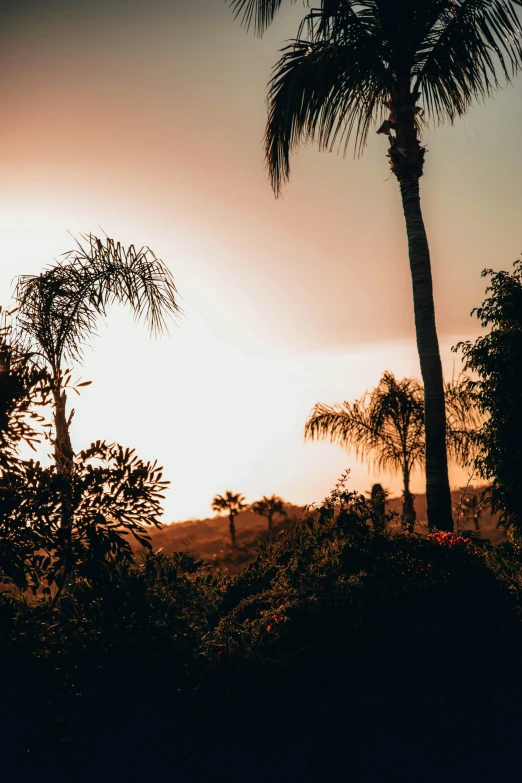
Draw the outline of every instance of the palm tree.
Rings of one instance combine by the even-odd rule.
[[[50,388],[54,406],[54,453],[56,469],[62,480],[62,526],[65,532],[66,572],[68,573],[73,523],[73,491],[74,455],[70,435],[70,425],[74,410],[68,416],[66,390],[70,386],[71,372],[63,364],[68,361],[82,361],[83,346],[95,333],[98,319],[105,316],[110,305],[115,302],[129,305],[137,320],[145,319],[152,334],[162,332],[166,326],[166,317],[178,315],[180,311],[176,301],[177,292],[169,270],[146,246],[137,251],[132,244],[126,249],[109,238],[102,240],[92,235],[82,235],[75,249],[65,254],[62,259],[38,276],[22,276],[18,278],[15,296],[18,308],[17,326],[33,345],[35,355],[50,377]]]
[[[290,176],[289,154],[308,141],[317,141],[321,150],[330,150],[337,144],[345,149],[352,136],[361,154],[372,126],[389,138],[388,160],[400,186],[407,231],[417,342],[425,394],[426,466],[426,489],[430,526],[449,531],[453,526],[446,448],[444,386],[435,318],[430,255],[420,202],[419,180],[423,173],[425,150],[421,143],[421,132],[428,123],[452,122],[467,112],[474,99],[483,100],[499,86],[498,73],[508,80],[518,70],[522,57],[520,26],[511,0],[318,0],[318,8],[311,8],[302,21],[296,38],[282,50],[282,55],[274,69],[268,92],[268,119],[265,141],[266,159],[273,188],[277,196]],[[246,27],[254,26],[258,35],[263,33],[281,7],[283,0],[228,0]]]
[[[137,320],[144,319],[152,333],[160,333],[166,328],[166,317],[178,315],[180,310],[176,301],[176,290],[170,271],[146,246],[137,251],[133,245],[126,249],[111,239],[101,240],[92,235],[83,235],[75,249],[64,254],[63,259],[37,276],[22,276],[18,278],[15,296],[18,308],[17,320],[18,326],[34,345],[35,353],[50,372],[52,397],[54,402],[54,453],[57,470],[66,476],[72,468],[74,454],[70,437],[70,424],[73,412],[67,417],[66,402],[66,391],[71,375],[64,363],[70,361],[81,361],[83,357],[83,345],[95,334],[98,318],[106,316],[109,306],[116,301],[130,306]]]
[[[240,511],[246,509],[247,505],[244,496],[240,494],[235,494],[227,489],[224,496],[216,495],[212,501],[212,510],[220,514],[228,512],[229,520],[229,529],[232,546],[236,546],[236,539],[235,518]]]
[[[281,516],[286,516],[285,501],[280,497],[275,495],[269,496],[271,497],[264,496],[258,501],[254,502],[251,506],[251,509],[255,514],[266,517],[268,521],[268,528],[271,540],[273,529],[273,518],[275,514],[279,514]]]
[[[352,404],[348,402],[333,406],[317,403],[305,425],[305,440],[324,439],[354,449],[356,458],[369,458],[375,468],[401,473],[403,482],[403,522],[410,527],[415,522],[414,499],[410,489],[410,481],[413,470],[424,462],[426,449],[426,435],[423,388],[415,378],[406,378],[398,382],[392,373],[385,372],[377,387]],[[448,453],[457,461],[464,463],[472,456],[474,445],[473,433],[477,430],[479,422],[475,408],[471,405],[464,381],[459,379],[445,384],[445,404],[448,425],[446,431]],[[428,520],[431,529],[434,521]]]

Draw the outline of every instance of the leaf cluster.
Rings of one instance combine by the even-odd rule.
[[[46,468],[34,460],[21,462],[19,471],[6,479],[0,487],[0,581],[36,593],[41,587],[48,593],[53,586],[61,586],[66,566],[71,578],[77,576],[96,581],[116,563],[132,560],[133,552],[129,539],[130,535],[143,546],[150,549],[150,539],[145,526],[160,526],[163,492],[168,483],[162,480],[162,471],[156,464],[140,460],[133,450],[99,441],[75,455],[72,475],[66,477],[53,466]],[[63,505],[66,501],[71,504],[71,531],[63,527]]]
[[[211,504],[212,510],[218,513],[228,513],[229,516],[234,517],[240,512],[247,509],[248,506],[244,496],[239,493],[234,493],[227,489],[224,496],[220,495],[216,495],[213,499]]]
[[[18,278],[16,293],[18,312],[17,318],[19,327],[34,343],[39,356],[49,365],[55,377],[59,377],[63,361],[78,361],[82,359],[84,344],[95,334],[98,319],[106,317],[109,306],[115,302],[129,305],[137,321],[144,319],[152,333],[158,333],[167,327],[167,318],[181,313],[176,298],[177,292],[170,272],[164,263],[146,246],[138,250],[132,244],[127,248],[109,238],[103,240],[90,234],[81,237],[76,248],[64,254],[61,260],[39,275],[26,275]]]
[[[473,342],[469,341],[461,343],[454,349],[462,349],[466,369],[476,374],[477,378],[468,382],[469,395],[484,417],[485,421],[478,435],[478,447],[477,468],[481,477],[492,482],[488,493],[493,512],[500,514],[499,521],[516,532],[522,531],[522,513],[520,501],[520,477],[522,469],[522,407],[519,400],[522,381],[522,262],[518,260],[514,263],[512,272],[487,269],[482,273],[482,277],[490,277],[490,283],[486,291],[487,297],[480,307],[473,311],[483,327],[490,330]]]
[[[293,529],[280,534],[275,545],[260,552],[256,560],[235,577],[225,582],[220,609],[223,615],[209,641],[209,655],[221,654],[218,660],[238,661],[238,666],[247,661],[284,667],[297,655],[305,654],[309,662],[319,655],[341,655],[340,637],[351,643],[373,616],[409,596],[422,604],[424,597],[447,591],[466,596],[472,582],[481,594],[497,595],[499,588],[475,539],[459,547],[450,547],[414,535],[385,533],[375,523],[375,510],[372,501],[339,485],[322,504],[308,508],[299,524]]]
[[[49,379],[45,371],[35,365],[32,354],[21,335],[15,332],[11,318],[11,313],[0,310],[0,475],[17,470],[19,447],[23,444],[29,445],[33,449],[40,440],[39,426],[44,418],[37,412],[48,403]]]
[[[250,508],[257,515],[271,518],[275,514],[284,515],[286,514],[285,507],[285,501],[280,497],[275,494],[269,497],[265,496],[251,504]]]

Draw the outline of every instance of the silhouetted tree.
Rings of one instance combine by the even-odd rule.
[[[341,405],[331,406],[317,403],[305,425],[305,440],[326,439],[354,450],[357,458],[368,458],[375,467],[393,472],[400,471],[403,481],[403,523],[411,527],[415,520],[413,496],[410,490],[410,481],[413,470],[424,462],[426,445],[425,436],[424,395],[421,384],[415,378],[406,378],[398,382],[392,373],[385,372],[377,387],[353,403],[345,402]],[[447,429],[447,445],[450,455],[457,461],[465,463],[472,454],[474,446],[473,436],[478,422],[478,415],[466,391],[465,381],[459,380],[445,384],[445,399],[448,424]]]
[[[56,464],[59,471],[67,474],[72,464],[73,456],[69,427],[72,415],[66,416],[66,389],[71,373],[63,364],[69,361],[82,361],[84,344],[95,334],[98,318],[106,316],[109,306],[115,302],[125,304],[131,308],[137,320],[145,319],[152,334],[162,332],[166,325],[166,316],[179,314],[179,309],[175,296],[176,290],[170,271],[148,248],[144,247],[137,251],[133,245],[126,248],[109,238],[102,240],[90,234],[78,241],[75,249],[64,254],[64,259],[37,276],[20,276],[17,283],[16,294],[18,326],[34,345],[34,349],[50,373],[54,408],[55,436],[54,443]]]
[[[456,348],[462,349],[466,368],[478,374],[478,380],[468,382],[469,392],[486,419],[478,437],[478,454],[475,467],[482,478],[492,483],[486,494],[494,513],[499,513],[499,523],[511,529],[518,535],[522,534],[522,508],[520,490],[522,471],[522,406],[520,400],[522,385],[522,261],[518,260],[514,264],[513,272],[484,270],[482,276],[491,276],[491,282],[486,292],[490,296],[474,311],[481,324],[490,331],[473,342],[460,343]]]
[[[219,514],[228,513],[229,521],[229,531],[232,545],[236,546],[236,539],[235,518],[239,512],[247,508],[244,496],[241,494],[235,494],[227,489],[224,496],[217,495],[213,498],[211,508]]]
[[[307,141],[317,141],[321,150],[331,150],[337,143],[345,149],[352,135],[359,152],[363,151],[371,127],[380,125],[378,131],[389,139],[388,160],[400,186],[408,239],[417,341],[425,393],[426,465],[426,487],[429,526],[452,531],[452,511],[446,451],[444,384],[435,319],[430,256],[420,203],[419,180],[423,174],[425,149],[421,144],[421,132],[430,120],[436,124],[463,116],[475,99],[483,100],[499,85],[498,72],[508,79],[519,67],[522,54],[518,19],[511,0],[322,0],[306,14],[295,39],[284,48],[269,85],[268,118],[265,143],[267,166],[276,195],[290,175],[290,153]],[[262,34],[282,5],[283,0],[228,0],[244,24]]]
[[[47,403],[49,379],[45,370],[36,366],[33,356],[22,336],[13,329],[11,313],[4,311],[0,307],[0,470],[5,476],[18,464],[18,450],[21,443],[25,443],[33,448],[41,440],[41,434],[34,427],[43,420],[36,410]]]
[[[258,501],[254,502],[251,506],[251,509],[255,514],[266,517],[268,522],[268,528],[271,540],[273,529],[273,519],[274,515],[286,516],[285,503],[281,497],[275,495],[269,496],[271,497],[264,496]]]
[[[91,234],[77,241],[77,247],[40,275],[19,277],[16,289],[17,327],[30,342],[32,350],[50,376],[50,389],[54,405],[54,454],[61,492],[61,527],[64,538],[62,544],[65,552],[62,587],[72,564],[76,502],[75,493],[75,473],[78,469],[70,437],[70,423],[74,410],[67,416],[66,403],[66,388],[70,387],[71,372],[64,364],[69,361],[81,361],[85,343],[95,334],[98,318],[106,316],[109,306],[115,302],[130,306],[137,320],[144,319],[152,333],[160,333],[166,326],[166,317],[179,314],[174,283],[169,269],[146,246],[137,251],[133,245],[126,248],[109,238],[102,240]]]
[[[30,584],[27,575],[33,564],[31,558],[41,546],[42,536],[25,520],[21,523],[12,519],[11,510],[24,499],[26,462],[20,457],[20,447],[24,444],[34,448],[42,434],[37,425],[43,421],[37,409],[46,403],[48,391],[48,379],[45,371],[35,366],[30,352],[20,335],[13,330],[11,313],[0,310],[0,583],[15,584],[22,589]]]

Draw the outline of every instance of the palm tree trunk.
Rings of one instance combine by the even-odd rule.
[[[60,582],[52,604],[54,606],[61,594],[65,585],[71,569],[72,556],[73,506],[72,474],[74,453],[72,449],[68,422],[66,414],[66,393],[60,389],[57,382],[53,390],[55,434],[54,455],[57,472],[63,479],[62,494],[61,527],[63,531],[64,564]]]
[[[436,327],[429,248],[420,204],[419,181],[418,176],[400,178],[400,185],[408,239],[410,265],[412,280],[417,344],[425,393],[426,482],[428,526],[430,530],[453,531],[453,523],[446,448],[446,422],[443,378]]]
[[[54,450],[55,461],[58,472],[63,474],[69,472],[72,464],[74,454],[72,448],[69,429],[69,425],[66,415],[66,394],[58,387],[53,390],[54,406],[55,439]]]
[[[234,519],[235,515],[231,513],[229,516],[229,529],[232,545],[232,546],[236,546],[236,536],[235,521]]]

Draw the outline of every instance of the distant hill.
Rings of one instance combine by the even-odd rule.
[[[236,535],[238,548],[235,552],[231,552],[227,517],[218,517],[167,524],[160,530],[151,530],[152,545],[154,550],[161,549],[166,553],[178,551],[187,551],[197,557],[226,567],[234,571],[252,559],[255,553],[252,545],[260,538],[268,538],[267,521],[249,511],[239,513],[236,519]],[[496,518],[486,509],[480,520],[481,534],[496,543],[504,539],[505,531],[496,527]],[[295,524],[302,515],[302,508],[290,505],[287,507],[288,519],[274,520],[275,534]],[[426,529],[426,498],[424,494],[420,494],[415,497],[418,524],[416,529],[420,532]],[[397,497],[389,499],[386,510],[401,512],[401,499]],[[451,493],[454,507],[459,505],[461,498],[461,490],[456,490]],[[477,494],[483,488],[470,488],[467,494]],[[469,527],[474,527],[470,521]]]

